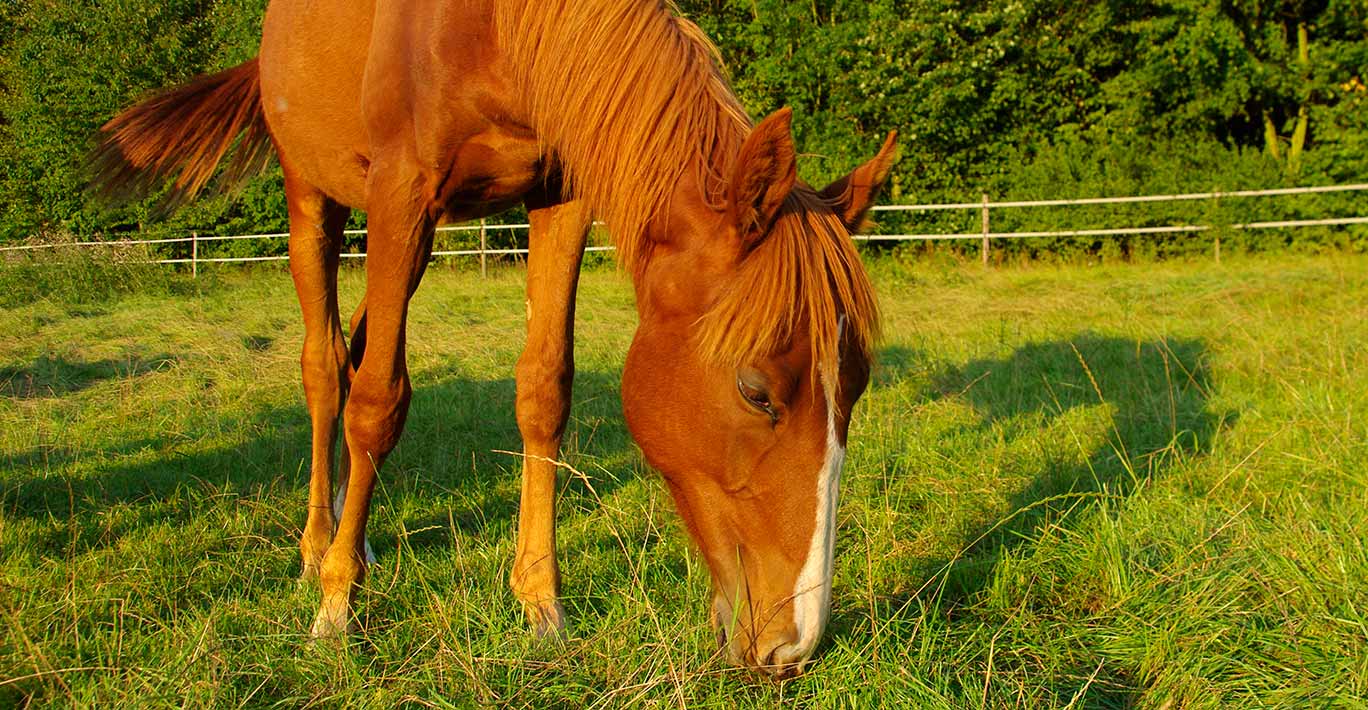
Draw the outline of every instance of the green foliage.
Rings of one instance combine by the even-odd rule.
[[[0,240],[8,241],[47,231],[109,234],[145,226],[170,229],[209,228],[243,209],[210,200],[162,224],[150,224],[147,205],[135,205],[107,213],[84,195],[84,157],[93,144],[93,131],[125,106],[158,89],[184,81],[201,71],[242,61],[255,54],[264,0],[212,2],[205,0],[108,0],[96,3],[29,0],[9,9],[11,33],[0,34],[0,159]]]
[[[826,164],[866,153],[886,128],[901,128],[907,145],[898,176],[937,197],[949,190],[956,199],[984,187],[985,177],[1015,174],[1016,157],[1047,145],[1063,133],[1086,133],[1099,144],[1137,136],[1218,141],[1232,149],[1261,145],[1263,112],[1272,112],[1282,132],[1303,102],[1338,108],[1345,98],[1340,87],[1363,72],[1367,14],[1361,3],[1339,2],[1320,8],[1293,3],[1255,4],[1248,13],[1236,5],[1194,0],[1117,4],[1032,0],[1007,4],[980,2],[834,2],[809,4],[761,0],[753,2],[684,3],[720,46],[733,71],[735,83],[753,111],[765,112],[786,104],[796,106],[798,141],[808,150],[830,156],[816,173],[827,180],[846,168]],[[1298,23],[1312,23],[1313,76],[1304,76],[1289,48],[1288,37]]]
[[[796,3],[763,1],[686,4],[729,58],[737,87],[755,114],[794,104],[799,146],[815,154],[803,167],[816,185],[832,179],[872,152],[885,129],[899,128],[904,146],[890,192],[892,202],[976,202],[978,195],[1023,200],[1248,189],[1362,181],[1368,174],[1368,114],[1361,74],[1368,63],[1368,11],[1362,3],[1216,3],[1200,0],[1130,3],[1072,3],[1044,0],[1011,3],[877,2]],[[1353,195],[1110,207],[994,211],[993,231],[1035,231],[1186,224],[1235,224],[1254,221],[1359,215]],[[994,244],[998,255],[1062,258],[1209,253],[1218,234],[1227,250],[1363,248],[1368,235],[1362,228],[1285,231],[1220,231],[1198,235],[1042,239]],[[880,215],[883,232],[977,232],[978,212]],[[1309,118],[1304,152],[1295,165],[1286,153],[1303,106]],[[1298,64],[1295,49],[1297,26],[1310,27],[1311,71]],[[965,245],[916,243],[899,247],[906,252],[961,251]],[[1275,152],[1267,146],[1264,116],[1274,122]]]
[[[792,105],[804,176],[816,185],[836,178],[873,153],[886,130],[899,129],[904,147],[886,199],[905,202],[974,200],[979,193],[1026,198],[1165,192],[1181,183],[1188,189],[1335,183],[1368,180],[1368,6],[1359,0],[1230,0],[1148,0],[1141,2],[858,0],[685,0],[679,5],[718,44],[741,98],[755,116]],[[83,196],[81,162],[96,127],[137,98],[201,72],[235,64],[255,54],[265,0],[100,0],[11,0],[0,11],[0,243],[44,232],[109,235],[129,231],[220,234],[282,231],[287,224],[278,170],[251,183],[235,198],[205,200],[166,220],[152,219],[146,204],[106,212]],[[214,254],[278,253],[281,245],[247,243],[213,246]],[[1080,228],[1067,214],[1028,218]],[[1018,249],[1036,253],[1065,245],[1040,243]],[[1300,232],[1289,239],[1324,241],[1326,236]],[[1191,211],[1158,215],[1191,218]],[[1302,213],[1305,201],[1283,214]]]

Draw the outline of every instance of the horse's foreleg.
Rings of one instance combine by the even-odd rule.
[[[303,384],[312,427],[311,463],[307,518],[300,543],[303,564],[302,579],[316,578],[333,533],[334,515],[329,505],[338,419],[346,394],[348,357],[338,314],[336,280],[342,231],[350,210],[331,201],[316,189],[293,177],[287,168],[285,172],[290,225],[289,250],[291,271],[303,315],[305,335],[301,364]]]
[[[574,202],[539,208],[529,205],[530,232],[527,283],[527,340],[516,369],[516,415],[524,446],[524,456],[516,554],[510,580],[514,593],[522,603],[530,623],[539,636],[558,633],[565,628],[565,612],[559,600],[559,571],[556,556],[555,523],[556,471],[555,463],[569,412],[573,373],[573,327],[576,290],[585,243],[591,217],[584,203]]]
[[[335,537],[324,558],[320,575],[323,598],[311,631],[315,637],[333,637],[353,628],[352,604],[358,586],[365,576],[364,537],[377,471],[400,437],[412,391],[405,361],[405,325],[409,299],[422,277],[431,248],[432,222],[413,187],[421,182],[405,169],[376,162],[371,169],[369,194],[375,197],[369,216],[364,356],[355,373],[345,411],[344,425],[350,469],[346,496]]]
[[[364,294],[350,320],[350,364],[347,374],[349,384],[364,356],[365,340],[365,316],[366,302]],[[335,496],[333,500],[333,512],[336,519],[340,519],[344,508],[350,476],[350,460],[349,451],[344,437],[343,444],[343,454],[340,460],[339,473]],[[363,537],[363,548],[365,563],[376,564],[375,556],[367,538]]]

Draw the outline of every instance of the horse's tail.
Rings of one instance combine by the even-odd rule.
[[[230,69],[194,78],[187,83],[154,96],[118,114],[100,129],[100,142],[90,158],[93,174],[90,186],[95,195],[119,201],[153,194],[169,176],[176,175],[162,206],[170,209],[194,197],[206,187],[226,154],[233,153],[221,180],[215,183],[216,192],[234,188],[266,166],[272,155],[270,136],[262,112],[258,64],[256,58]]]

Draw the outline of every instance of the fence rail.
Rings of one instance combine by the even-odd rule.
[[[994,208],[1013,208],[1156,202],[1172,201],[1213,200],[1234,198],[1359,191],[1368,190],[1368,184],[1350,184],[1334,186],[1315,186],[1220,192],[1171,194],[1163,195],[1129,196],[1022,201],[989,202],[988,206]],[[872,207],[871,211],[918,211],[979,209],[984,206],[982,202],[948,203],[909,205],[881,205]]]
[[[988,263],[991,240],[1057,237],[1096,237],[1165,234],[1194,234],[1218,229],[1215,225],[1199,224],[1044,231],[995,232],[991,230],[991,209],[1031,208],[1205,200],[1215,201],[1236,198],[1249,198],[1304,194],[1368,191],[1368,183],[1199,193],[994,202],[985,193],[979,202],[894,205],[877,205],[870,209],[876,212],[922,212],[956,210],[978,210],[981,214],[981,229],[976,232],[959,232],[856,235],[854,239],[867,242],[981,239],[981,257],[984,264]],[[102,247],[191,243],[191,256],[187,258],[165,258],[148,262],[162,264],[190,264],[197,274],[198,263],[244,263],[288,260],[289,256],[227,257],[200,257],[200,242],[287,238],[289,233],[263,233],[240,235],[192,235],[183,237],[29,244],[0,247],[0,253],[30,251],[66,247]],[[487,223],[483,220],[478,224],[438,227],[437,232],[479,232],[480,249],[434,250],[432,257],[479,257],[483,274],[488,256],[527,255],[527,248],[488,248],[487,234],[492,231],[516,231],[530,228],[527,223]],[[1222,225],[1232,230],[1289,229],[1322,226],[1340,226],[1368,224],[1368,216],[1252,222]],[[588,252],[613,251],[613,246],[590,246]],[[365,235],[366,229],[344,230],[345,235]],[[366,253],[343,253],[342,258],[364,258]],[[1219,261],[1219,238],[1215,243],[1216,257]]]

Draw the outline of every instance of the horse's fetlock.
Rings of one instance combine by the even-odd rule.
[[[354,593],[354,587],[364,581],[365,571],[365,565],[355,552],[349,552],[341,554],[335,554],[330,546],[328,554],[324,556],[320,571],[320,581],[325,592],[330,594],[344,592],[350,594]]]

